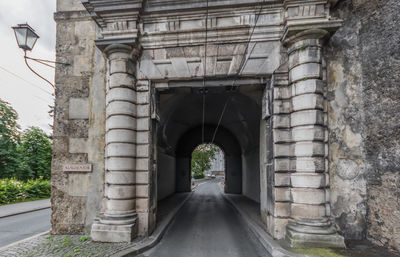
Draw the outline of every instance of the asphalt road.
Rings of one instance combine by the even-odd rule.
[[[245,257],[268,256],[267,252],[250,231],[248,231],[245,225],[230,204],[222,196],[218,185],[219,179],[214,179],[199,185],[191,197],[184,205],[177,215],[175,219],[159,244],[140,256],[159,257]]]
[[[0,247],[2,247],[9,244],[32,236],[39,233],[44,232],[50,229],[50,216],[52,210],[48,209],[41,210],[32,212],[8,217],[0,218]]]

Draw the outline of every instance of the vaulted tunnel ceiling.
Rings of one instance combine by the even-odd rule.
[[[259,124],[261,112],[261,108],[260,103],[262,90],[261,86],[255,86],[249,87],[243,86],[240,90],[230,91],[224,87],[206,88],[204,111],[204,124],[212,126],[216,126],[226,103],[228,101],[220,126],[230,131],[237,139],[242,149],[242,152],[250,151],[259,145]],[[180,88],[173,90],[160,93],[160,102],[159,106],[160,112],[160,127],[158,133],[158,139],[159,145],[167,152],[174,154],[176,149],[177,144],[182,135],[189,130],[202,125],[203,115],[203,96],[201,88]]]

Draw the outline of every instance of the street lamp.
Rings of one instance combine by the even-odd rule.
[[[28,68],[36,75],[47,82],[48,83],[55,89],[55,85],[45,78],[32,69],[27,60],[31,60],[55,69],[55,66],[48,63],[57,64],[59,64],[70,65],[66,63],[56,62],[52,61],[28,57],[27,55],[27,51],[31,51],[35,45],[36,42],[39,37],[35,32],[33,28],[32,28],[26,23],[24,24],[19,24],[16,26],[12,27],[13,30],[19,47],[20,48],[24,50],[24,56],[25,62]]]
[[[31,27],[26,23],[27,24],[19,24],[16,26],[11,28],[15,31],[14,32],[18,46],[21,48],[25,51],[31,51],[33,48],[36,42],[39,37]]]

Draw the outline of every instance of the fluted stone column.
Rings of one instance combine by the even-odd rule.
[[[294,247],[310,246],[327,247],[344,247],[344,239],[337,234],[329,219],[330,215],[329,204],[329,187],[327,133],[326,105],[324,96],[325,84],[323,80],[322,55],[323,38],[328,35],[327,31],[319,29],[312,29],[301,32],[286,40],[289,57],[289,79],[292,89],[292,112],[290,118],[292,145],[292,154],[295,164],[295,171],[291,175],[291,218],[294,222],[289,223],[286,228],[286,239]]]
[[[105,48],[104,52],[108,58],[109,64],[109,81],[106,94],[106,128],[105,151],[105,190],[104,194],[105,200],[104,213],[101,213],[92,227],[91,235],[94,241],[113,242],[129,242],[137,236],[137,216],[135,207],[136,195],[135,175],[136,163],[136,125],[137,121],[136,108],[136,93],[135,88],[136,84],[134,58],[132,55],[134,49],[130,45],[114,44]]]

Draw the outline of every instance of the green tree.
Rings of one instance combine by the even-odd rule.
[[[194,174],[194,178],[203,178],[204,176],[204,171],[205,171],[211,168],[211,161],[215,159],[215,154],[218,150],[218,149],[215,145],[211,144],[203,144],[196,147],[192,154],[191,165],[191,169]]]
[[[0,99],[0,178],[8,178],[13,177],[15,173],[18,169],[20,165],[20,159],[17,151],[17,147],[19,142],[20,127],[17,123],[18,115],[16,111],[12,108],[10,104]]]
[[[51,142],[49,138],[40,128],[36,127],[31,127],[23,133],[19,147],[19,152],[21,155],[21,166],[17,175],[17,178],[23,180],[32,179],[36,179],[41,177],[45,179],[50,179],[51,166],[52,150],[52,146]]]

